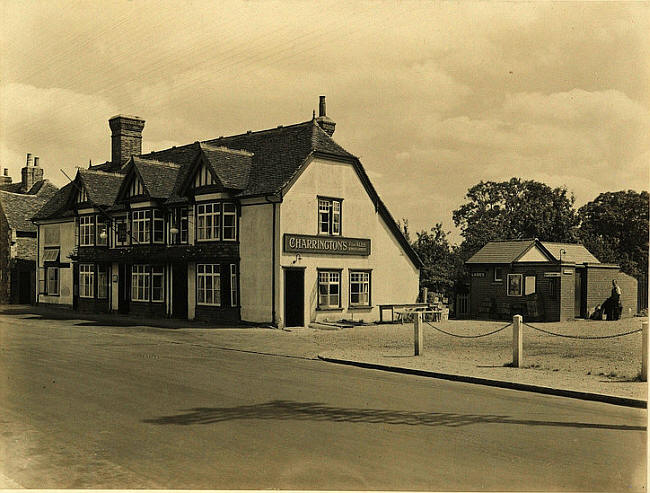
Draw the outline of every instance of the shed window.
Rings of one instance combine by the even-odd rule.
[[[507,281],[507,296],[522,296],[523,288],[522,284],[523,284],[523,274],[508,274]]]
[[[525,282],[524,286],[525,290],[525,295],[530,295],[535,293],[536,291],[536,276],[534,275],[526,275],[525,278]]]
[[[494,281],[497,282],[501,282],[503,279],[503,271],[502,267],[495,267],[494,270]]]

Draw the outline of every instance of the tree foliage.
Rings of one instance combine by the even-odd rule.
[[[500,239],[538,238],[545,241],[574,242],[577,238],[576,228],[580,222],[574,206],[574,197],[568,194],[566,188],[552,188],[545,184],[531,180],[524,181],[519,178],[512,178],[505,182],[482,181],[469,189],[466,195],[467,201],[452,213],[455,226],[460,227],[463,238],[462,253],[466,260],[489,241]]]
[[[578,212],[581,220],[580,233],[580,238],[584,245],[602,262],[615,263],[620,265],[623,271],[637,278],[648,273],[648,237],[649,195],[647,191],[638,192],[629,190],[625,191],[602,193],[594,200],[581,207]]]
[[[423,267],[420,276],[420,288],[427,287],[431,292],[449,293],[454,285],[458,276],[459,271],[462,267],[462,262],[456,252],[456,248],[451,246],[447,237],[448,233],[443,230],[441,223],[437,223],[430,231],[421,231],[416,233],[417,238],[410,244],[423,262]]]

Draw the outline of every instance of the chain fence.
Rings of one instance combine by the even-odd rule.
[[[428,325],[434,329],[442,333],[456,338],[473,339],[480,338],[495,334],[504,330],[512,325],[512,322],[498,329],[483,334],[473,335],[460,335],[451,333],[439,328],[435,326],[429,322],[424,322]]]
[[[642,332],[642,328],[621,333],[617,334],[602,336],[581,336],[575,335],[561,334],[539,328],[524,322],[523,325],[524,325],[532,329],[552,336],[572,339],[593,340],[610,339],[624,336],[636,333]]]

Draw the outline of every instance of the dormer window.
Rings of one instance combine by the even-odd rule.
[[[319,234],[326,235],[341,235],[341,199],[322,198],[318,198],[318,205],[319,229]]]

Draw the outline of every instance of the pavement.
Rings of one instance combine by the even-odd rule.
[[[640,409],[438,379],[324,363],[316,358],[331,340],[304,328],[290,332],[251,327],[215,330],[198,327],[167,328],[97,321],[26,312],[9,314],[0,312],[0,478],[5,488],[152,489],[427,490],[643,491],[646,486],[647,411]]]

